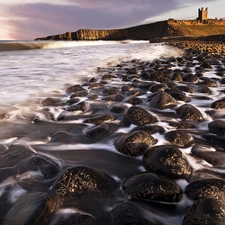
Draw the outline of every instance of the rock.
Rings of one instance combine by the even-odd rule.
[[[66,93],[69,93],[81,91],[85,91],[86,89],[81,86],[82,85],[77,84],[75,85],[74,85],[70,87],[69,86],[66,90]]]
[[[117,127],[112,124],[108,124],[104,123],[105,124],[96,125],[98,126],[91,127],[85,130],[85,133],[87,137],[93,140],[100,140],[107,136],[108,136],[114,132]]]
[[[198,128],[193,124],[185,122],[179,122],[181,123],[177,122],[170,122],[169,125],[178,129],[193,129]]]
[[[8,212],[3,223],[3,225],[16,225],[14,224],[21,225],[35,225],[44,224],[42,225],[48,224],[48,222],[55,208],[55,199],[51,196],[46,193],[38,192],[33,192],[24,195],[16,201]]]
[[[177,86],[176,88],[184,92],[191,93],[195,93],[196,92],[194,88],[188,86],[180,85],[181,86]]]
[[[88,110],[90,106],[89,105],[87,102],[81,101],[83,102],[80,102],[74,105],[69,106],[67,109],[67,111],[71,112],[76,111],[82,111],[83,112],[87,110],[87,108]]]
[[[78,91],[71,95],[70,97],[71,99],[74,98],[81,97],[85,97],[90,93],[86,90],[82,90],[84,91]]]
[[[200,68],[201,67],[207,70],[211,70],[212,68],[212,67],[208,62],[204,62],[200,64]]]
[[[155,225],[157,224],[150,221],[146,218],[144,217],[144,213],[141,209],[129,202],[125,202],[118,205],[114,208],[111,211],[112,223],[113,225],[124,224],[131,224],[150,225]]]
[[[225,137],[225,121],[223,120],[215,120],[211,122],[208,125],[209,130],[210,132],[218,135],[219,136]]]
[[[170,131],[165,134],[165,136],[166,140],[167,140],[172,144],[178,147],[180,147],[185,148],[190,146],[193,142],[193,137],[185,131],[179,130],[173,130],[175,131]]]
[[[156,146],[152,147],[144,154],[143,159],[143,163],[144,167],[147,171],[152,172],[158,173],[173,179],[188,179],[192,173],[192,169],[189,164],[186,158],[183,154],[177,147],[168,145],[159,145],[161,146]]]
[[[108,102],[112,101],[115,102],[119,102],[123,101],[124,97],[122,94],[114,94],[116,95],[112,95],[105,97],[104,97],[101,99]]]
[[[183,76],[183,81],[187,82],[196,83],[200,80],[199,79],[196,75],[191,74],[187,74]]]
[[[224,225],[225,217],[225,205],[221,202],[218,200],[210,198],[205,198],[194,202],[192,206],[190,208],[186,213],[183,220],[182,225]]]
[[[138,105],[143,103],[143,100],[141,98],[135,97],[129,97],[125,99],[124,98],[124,102],[128,103],[132,105]]]
[[[109,111],[113,113],[119,114],[124,113],[127,109],[127,107],[125,105],[117,103],[115,103],[109,106]]]
[[[142,131],[146,132],[151,135],[152,134],[156,133],[160,133],[161,134],[165,132],[165,130],[162,126],[154,125],[146,125],[144,126],[136,127],[131,130],[132,131]]]
[[[42,101],[41,100],[41,105],[44,106],[57,106],[62,105],[62,101],[60,99],[56,98],[51,98],[49,97],[47,98]]]
[[[181,101],[188,101],[189,99],[186,95],[185,93],[184,93],[179,89],[175,87],[174,87],[172,88],[171,88],[165,91],[167,92],[167,93],[171,95],[174,99]]]
[[[215,147],[218,146],[223,148],[224,150],[225,142],[225,137],[222,137],[211,134],[204,134],[200,136],[202,136],[202,137]]]
[[[190,104],[185,104],[181,106],[176,110],[178,117],[184,121],[201,121],[203,120],[203,116],[202,114],[197,108]]]
[[[162,91],[169,88],[168,87],[166,84],[162,83],[161,84],[157,84],[153,85],[149,88],[149,91],[154,92]]]
[[[169,202],[171,203],[178,202],[182,199],[182,191],[180,187],[173,181],[168,178],[154,174],[155,173],[146,172],[142,172],[131,177],[124,181],[122,185],[124,192],[130,196],[131,198],[136,199],[148,201],[152,201]]]
[[[225,99],[221,99],[216,101],[215,101],[211,104],[211,108],[220,109],[225,109]]]
[[[206,198],[212,198],[217,199],[224,202],[225,204],[225,180],[219,179],[205,179],[201,180],[198,180],[191,183],[186,186],[185,192],[190,199],[195,200]]]
[[[108,114],[107,115],[103,115],[95,117],[93,117],[89,119],[84,120],[84,123],[88,123],[99,124],[106,122],[109,122],[115,120],[116,118],[115,116]]]
[[[52,189],[55,194],[59,197],[70,200],[75,200],[79,198],[85,197],[86,198],[90,196],[100,196],[108,194],[112,192],[117,186],[116,181],[111,177],[105,173],[99,170],[92,168],[81,166],[77,166],[79,167],[74,167],[66,169],[54,183]]]
[[[199,85],[197,88],[197,92],[201,93],[212,94],[212,90],[208,87],[204,85]]]
[[[225,168],[225,162],[224,157],[225,159],[225,154],[224,150],[222,150],[220,151],[210,147],[211,146],[199,145],[201,144],[195,144],[191,150],[191,153],[195,156],[200,158],[204,160],[215,167],[224,168]]]
[[[124,134],[115,140],[114,144],[116,149],[120,152],[124,154],[134,156],[138,156],[144,154],[144,153],[147,148],[148,147],[153,145],[157,143],[157,140],[152,137],[151,135],[146,132],[139,130],[141,131],[131,131],[126,134]]]
[[[158,121],[156,117],[143,108],[136,106],[131,106],[126,112],[124,116],[124,120],[127,122],[131,123],[138,126],[142,126],[148,124],[154,123]]]
[[[178,103],[176,99],[175,99],[169,94],[163,91],[161,91],[155,95],[150,101],[149,104],[154,108],[162,110],[167,109],[173,108],[178,105]]]

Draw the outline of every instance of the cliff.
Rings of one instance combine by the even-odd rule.
[[[53,35],[45,37],[37,38],[34,40],[124,40],[128,39],[137,40],[160,40],[169,38],[184,37],[195,37],[225,34],[225,21],[221,20],[208,19],[207,21],[201,22],[197,20],[179,20],[169,19],[169,20],[143,25],[127,28],[122,29],[102,30],[81,29],[74,32],[67,32],[63,34]]]

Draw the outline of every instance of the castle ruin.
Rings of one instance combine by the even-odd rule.
[[[202,6],[201,10],[199,7],[198,12],[198,16],[197,20],[200,20],[202,22],[207,21],[208,17],[208,8],[205,8],[205,10]]]

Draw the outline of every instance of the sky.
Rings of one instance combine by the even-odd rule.
[[[38,37],[43,37],[51,35],[60,34],[70,31],[72,32],[81,29],[113,29],[130,27],[143,24],[151,23],[171,18],[180,20],[191,19],[195,19],[198,15],[198,8],[204,7],[204,8],[208,7],[208,18],[225,18],[225,0],[0,0],[0,40],[32,40]]]

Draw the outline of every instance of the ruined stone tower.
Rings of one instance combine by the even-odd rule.
[[[201,9],[199,7],[198,12],[198,18],[197,19],[201,21],[206,21],[208,17],[208,8],[204,8],[206,9],[204,10],[203,6]]]

